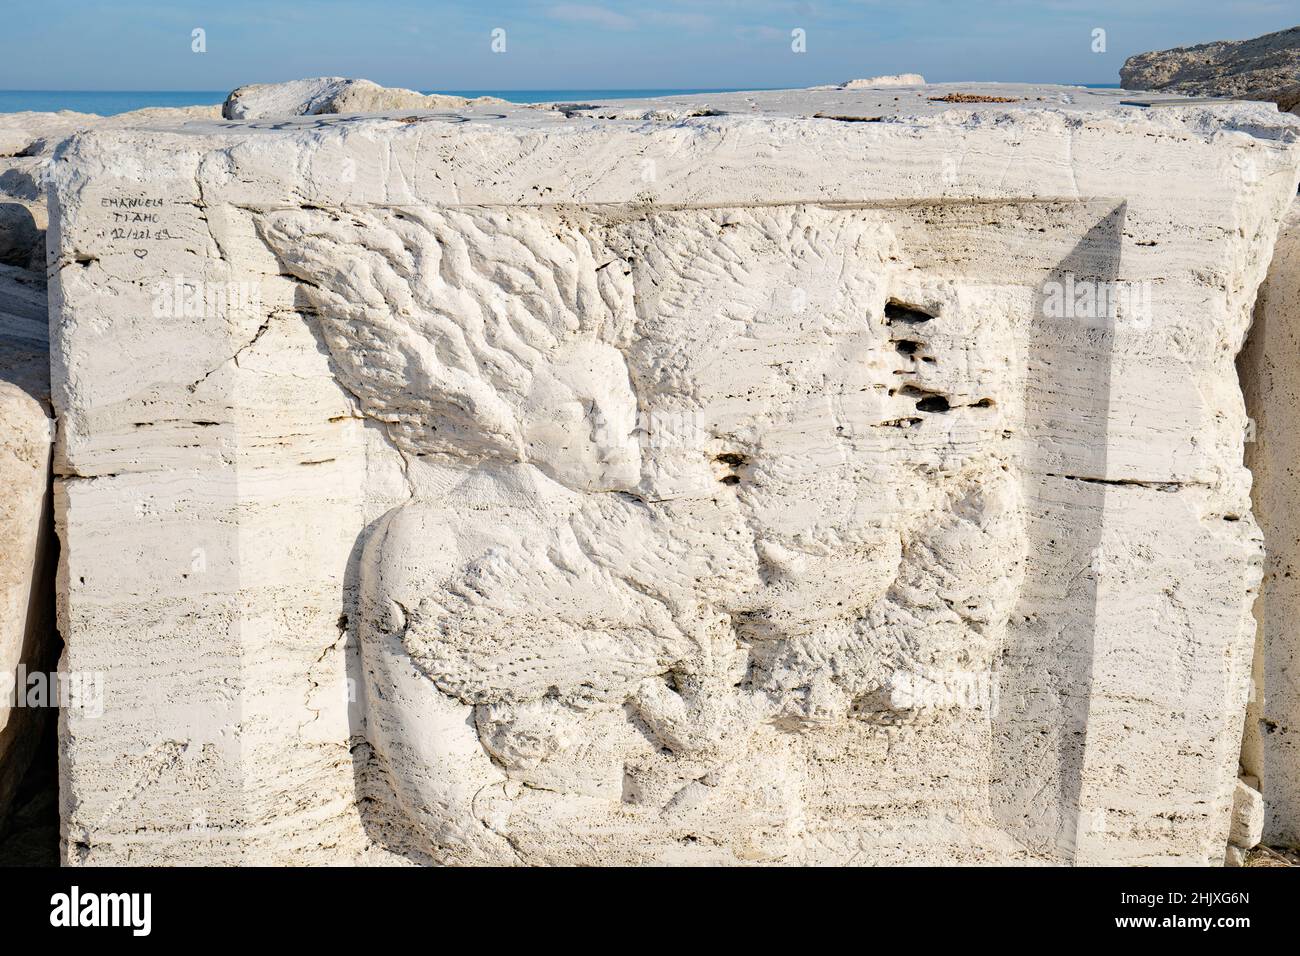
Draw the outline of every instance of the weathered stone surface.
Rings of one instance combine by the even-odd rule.
[[[45,260],[44,238],[47,221],[41,178],[48,163],[47,150],[52,143],[80,128],[76,123],[84,114],[27,114],[0,114],[0,264],[44,272]],[[84,117],[89,122],[100,117]]]
[[[1228,836],[1230,844],[1249,850],[1259,844],[1262,838],[1265,816],[1265,808],[1262,795],[1239,779],[1234,791],[1231,823]]]
[[[189,120],[219,118],[220,108],[201,107],[149,108],[108,117],[65,111],[54,113],[25,112],[0,114],[0,263],[45,273],[45,238],[48,219],[45,198],[44,179],[57,145],[77,131],[94,127],[143,126],[158,123],[172,125]]]
[[[1300,501],[1300,478],[1294,465],[1300,456],[1300,426],[1295,411],[1300,403],[1300,265],[1300,201],[1295,202],[1283,225],[1265,283],[1261,286],[1248,343],[1239,360],[1243,390],[1251,418],[1245,460],[1253,475],[1253,506],[1265,538],[1267,555],[1260,597],[1254,610],[1260,626],[1254,670],[1254,693],[1248,709],[1242,763],[1260,783],[1266,808],[1265,843],[1300,847],[1300,639],[1300,531],[1296,503]]]
[[[0,157],[49,157],[59,143],[75,132],[94,127],[147,126],[153,124],[171,125],[192,120],[208,120],[220,118],[222,109],[217,106],[191,106],[187,107],[152,107],[108,116],[70,111],[48,112],[20,112],[0,114]]]
[[[48,317],[45,283],[47,214],[44,181],[57,145],[76,131],[96,126],[134,126],[219,117],[217,107],[191,107],[175,109],[149,109],[108,117],[73,112],[0,114],[0,485],[7,493],[0,507],[0,679],[12,682],[21,667],[34,674],[52,672],[57,644],[53,616],[53,532],[50,511],[50,461],[53,425],[49,397]],[[24,707],[10,709],[9,683],[0,687],[0,824],[11,808],[10,803],[41,732],[41,710]]]
[[[87,128],[105,118],[97,115],[65,111],[54,113],[30,112],[0,113],[0,157],[27,157],[46,152],[50,146],[79,129]]]
[[[951,109],[931,87],[897,100],[865,91],[725,95],[567,109],[465,109],[454,115],[87,131],[56,163],[53,379],[60,419],[55,510],[63,543],[58,604],[70,671],[105,671],[110,694],[101,719],[67,715],[63,785],[68,862],[1075,862],[1221,862],[1227,840],[1248,682],[1261,549],[1242,458],[1245,417],[1234,364],[1300,165],[1295,122],[1261,106],[1122,108],[1116,92],[994,86],[1018,104]],[[149,215],[147,235],[120,220]]]
[[[1194,95],[1266,100],[1276,103],[1281,111],[1300,111],[1300,26],[1289,29],[1242,41],[1220,41],[1189,47],[1143,53],[1128,58],[1120,70],[1121,85],[1126,89],[1170,91]]]
[[[44,210],[42,204],[17,201],[0,201],[0,263],[31,270],[44,264]]]
[[[383,87],[368,80],[338,77],[325,77],[270,84],[259,84],[240,87],[230,94],[221,111],[226,119],[250,120],[284,116],[384,112],[398,110],[429,110],[458,109],[470,104],[505,103],[497,98],[483,97],[472,100],[461,97],[436,94],[425,94],[405,89]]]
[[[849,90],[880,87],[925,85],[925,80],[921,74],[913,73],[883,75],[849,80],[842,84],[841,88]]]
[[[51,657],[57,646],[53,615],[53,532],[50,511],[50,462],[53,422],[49,399],[48,321],[45,282],[47,213],[44,180],[57,145],[74,132],[94,126],[120,126],[217,118],[216,106],[172,109],[149,109],[108,117],[73,112],[0,114],[0,484],[7,493],[0,507],[0,679],[12,682],[21,667],[34,674],[51,672],[56,662]],[[41,733],[41,711],[27,707],[11,708],[8,682],[0,691],[0,823],[10,809],[10,801]]]
[[[0,502],[0,829],[35,746],[42,712],[15,698],[13,692],[25,669],[35,672],[51,667],[50,652],[55,646],[53,630],[53,531],[50,510],[50,468],[54,426],[49,400],[49,377],[44,290],[35,276],[0,265],[0,487],[5,490]]]

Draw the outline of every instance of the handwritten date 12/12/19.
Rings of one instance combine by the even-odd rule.
[[[164,241],[172,238],[168,229],[161,229],[114,227],[108,233],[110,240],[117,240],[142,241],[144,240]]]

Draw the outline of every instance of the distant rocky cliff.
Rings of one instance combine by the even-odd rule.
[[[1120,70],[1121,83],[1125,89],[1168,91],[1194,95],[1222,96],[1275,102],[1280,110],[1300,113],[1300,30],[1300,26],[1251,39],[1240,41],[1220,41],[1188,47],[1142,53],[1128,58]]]

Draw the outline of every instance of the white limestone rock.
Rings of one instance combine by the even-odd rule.
[[[1250,39],[1217,41],[1188,47],[1142,53],[1129,57],[1121,67],[1120,78],[1125,89],[1170,91],[1205,96],[1227,96],[1271,101],[1282,111],[1300,112],[1300,26]]]
[[[84,129],[104,119],[98,115],[64,111],[54,113],[26,111],[0,114],[0,157],[14,157],[33,156],[45,151],[49,145],[80,129]]]
[[[1300,478],[1294,466],[1300,451],[1300,426],[1294,413],[1300,402],[1300,319],[1300,201],[1294,202],[1283,224],[1265,283],[1261,286],[1248,343],[1238,363],[1249,414],[1245,461],[1253,475],[1252,495],[1255,514],[1264,533],[1267,550],[1261,593],[1254,610],[1260,628],[1254,668],[1254,691],[1248,708],[1242,762],[1263,794],[1265,810],[1264,841],[1273,845],[1300,846],[1300,690],[1295,677],[1300,665],[1300,528],[1297,524],[1296,502],[1300,500]]]
[[[27,705],[49,703],[16,698],[16,688],[25,693],[26,673],[43,673],[52,666],[51,652],[56,646],[53,630],[53,531],[50,510],[50,472],[54,425],[49,400],[49,371],[45,317],[45,295],[36,277],[0,265],[0,487],[5,490],[0,502],[0,821],[4,818],[37,742],[43,711]]]
[[[48,219],[45,197],[45,179],[54,151],[61,142],[76,132],[94,127],[141,126],[158,123],[169,126],[190,120],[210,120],[220,117],[219,106],[173,108],[148,108],[107,117],[68,111],[53,113],[27,112],[0,114],[0,263],[41,273],[45,271],[45,238]]]
[[[1009,105],[877,101],[869,90],[724,94],[557,110],[466,106],[459,115],[91,130],[68,144],[54,170],[53,392],[62,427],[56,453],[61,622],[71,671],[106,671],[113,696],[98,721],[70,713],[64,727],[67,862],[844,863],[1219,863],[1225,850],[1246,700],[1262,548],[1242,461],[1245,416],[1233,361],[1300,171],[1299,125],[1262,106],[1127,108],[1117,92],[997,85]],[[878,122],[843,122],[849,107],[884,107]]]
[[[9,681],[0,685],[0,817],[4,816],[42,728],[38,709],[10,707],[9,688],[21,667],[34,674],[53,670],[52,651],[56,646],[53,616],[53,527],[50,513],[53,424],[49,396],[48,318],[45,279],[47,209],[45,199],[45,180],[56,146],[75,132],[95,126],[132,126],[160,122],[170,125],[189,119],[215,119],[220,113],[216,108],[194,107],[175,109],[146,109],[109,118],[72,112],[0,114],[0,485],[6,492],[0,507],[0,680]]]
[[[489,96],[472,100],[461,97],[437,94],[425,94],[401,88],[386,88],[366,79],[324,77],[270,84],[256,84],[238,88],[230,94],[222,108],[222,116],[227,119],[251,120],[304,115],[366,113],[378,113],[401,110],[436,110],[459,109],[471,104],[505,103]]]
[[[42,112],[29,111],[0,114],[0,158],[49,157],[59,143],[75,132],[99,126],[145,126],[156,123],[170,125],[193,120],[210,120],[220,118],[221,111],[219,106],[191,106],[187,107],[152,107],[106,116],[72,111]]]
[[[1265,809],[1262,795],[1239,779],[1234,790],[1231,821],[1228,840],[1231,844],[1248,850],[1258,845],[1262,838],[1265,816]]]
[[[352,81],[343,77],[321,77],[269,84],[253,84],[237,88],[229,94],[222,108],[222,116],[227,119],[258,119],[271,116],[303,115],[329,111],[322,108]]]
[[[925,84],[925,78],[919,73],[905,73],[904,74],[884,75],[849,80],[841,84],[841,88],[850,90],[866,88],[905,86],[921,86]]]
[[[911,73],[884,75],[862,78],[851,79],[837,84],[829,84],[810,87],[808,91],[860,90],[881,89],[903,86],[925,86],[925,79],[921,74]]]

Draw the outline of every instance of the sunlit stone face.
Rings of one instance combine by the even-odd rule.
[[[553,109],[479,103],[387,116],[314,116],[87,129],[51,161],[49,325],[59,622],[68,673],[105,673],[104,714],[62,714],[61,829],[66,863],[995,863],[1216,864],[1224,858],[1250,677],[1262,548],[1242,453],[1246,416],[1236,362],[1282,215],[1295,202],[1295,131],[1262,103],[1133,108],[1122,91],[983,86],[998,102],[960,103],[939,89],[882,97],[870,89],[754,92]],[[144,209],[149,230],[124,230],[119,216]]]
[[[558,861],[663,856],[775,859],[801,854],[818,749],[841,739],[932,733],[936,770],[955,744],[985,749],[996,698],[995,667],[1024,575],[1026,540],[1014,440],[1024,399],[1014,330],[1023,327],[1032,292],[1005,283],[980,286],[916,268],[917,211],[785,205],[734,209],[431,209],[272,212],[261,222],[262,237],[306,286],[340,379],[403,454],[417,492],[371,530],[362,562],[361,642],[367,680],[368,732],[414,839],[456,859],[500,856],[503,832],[517,852]]]

